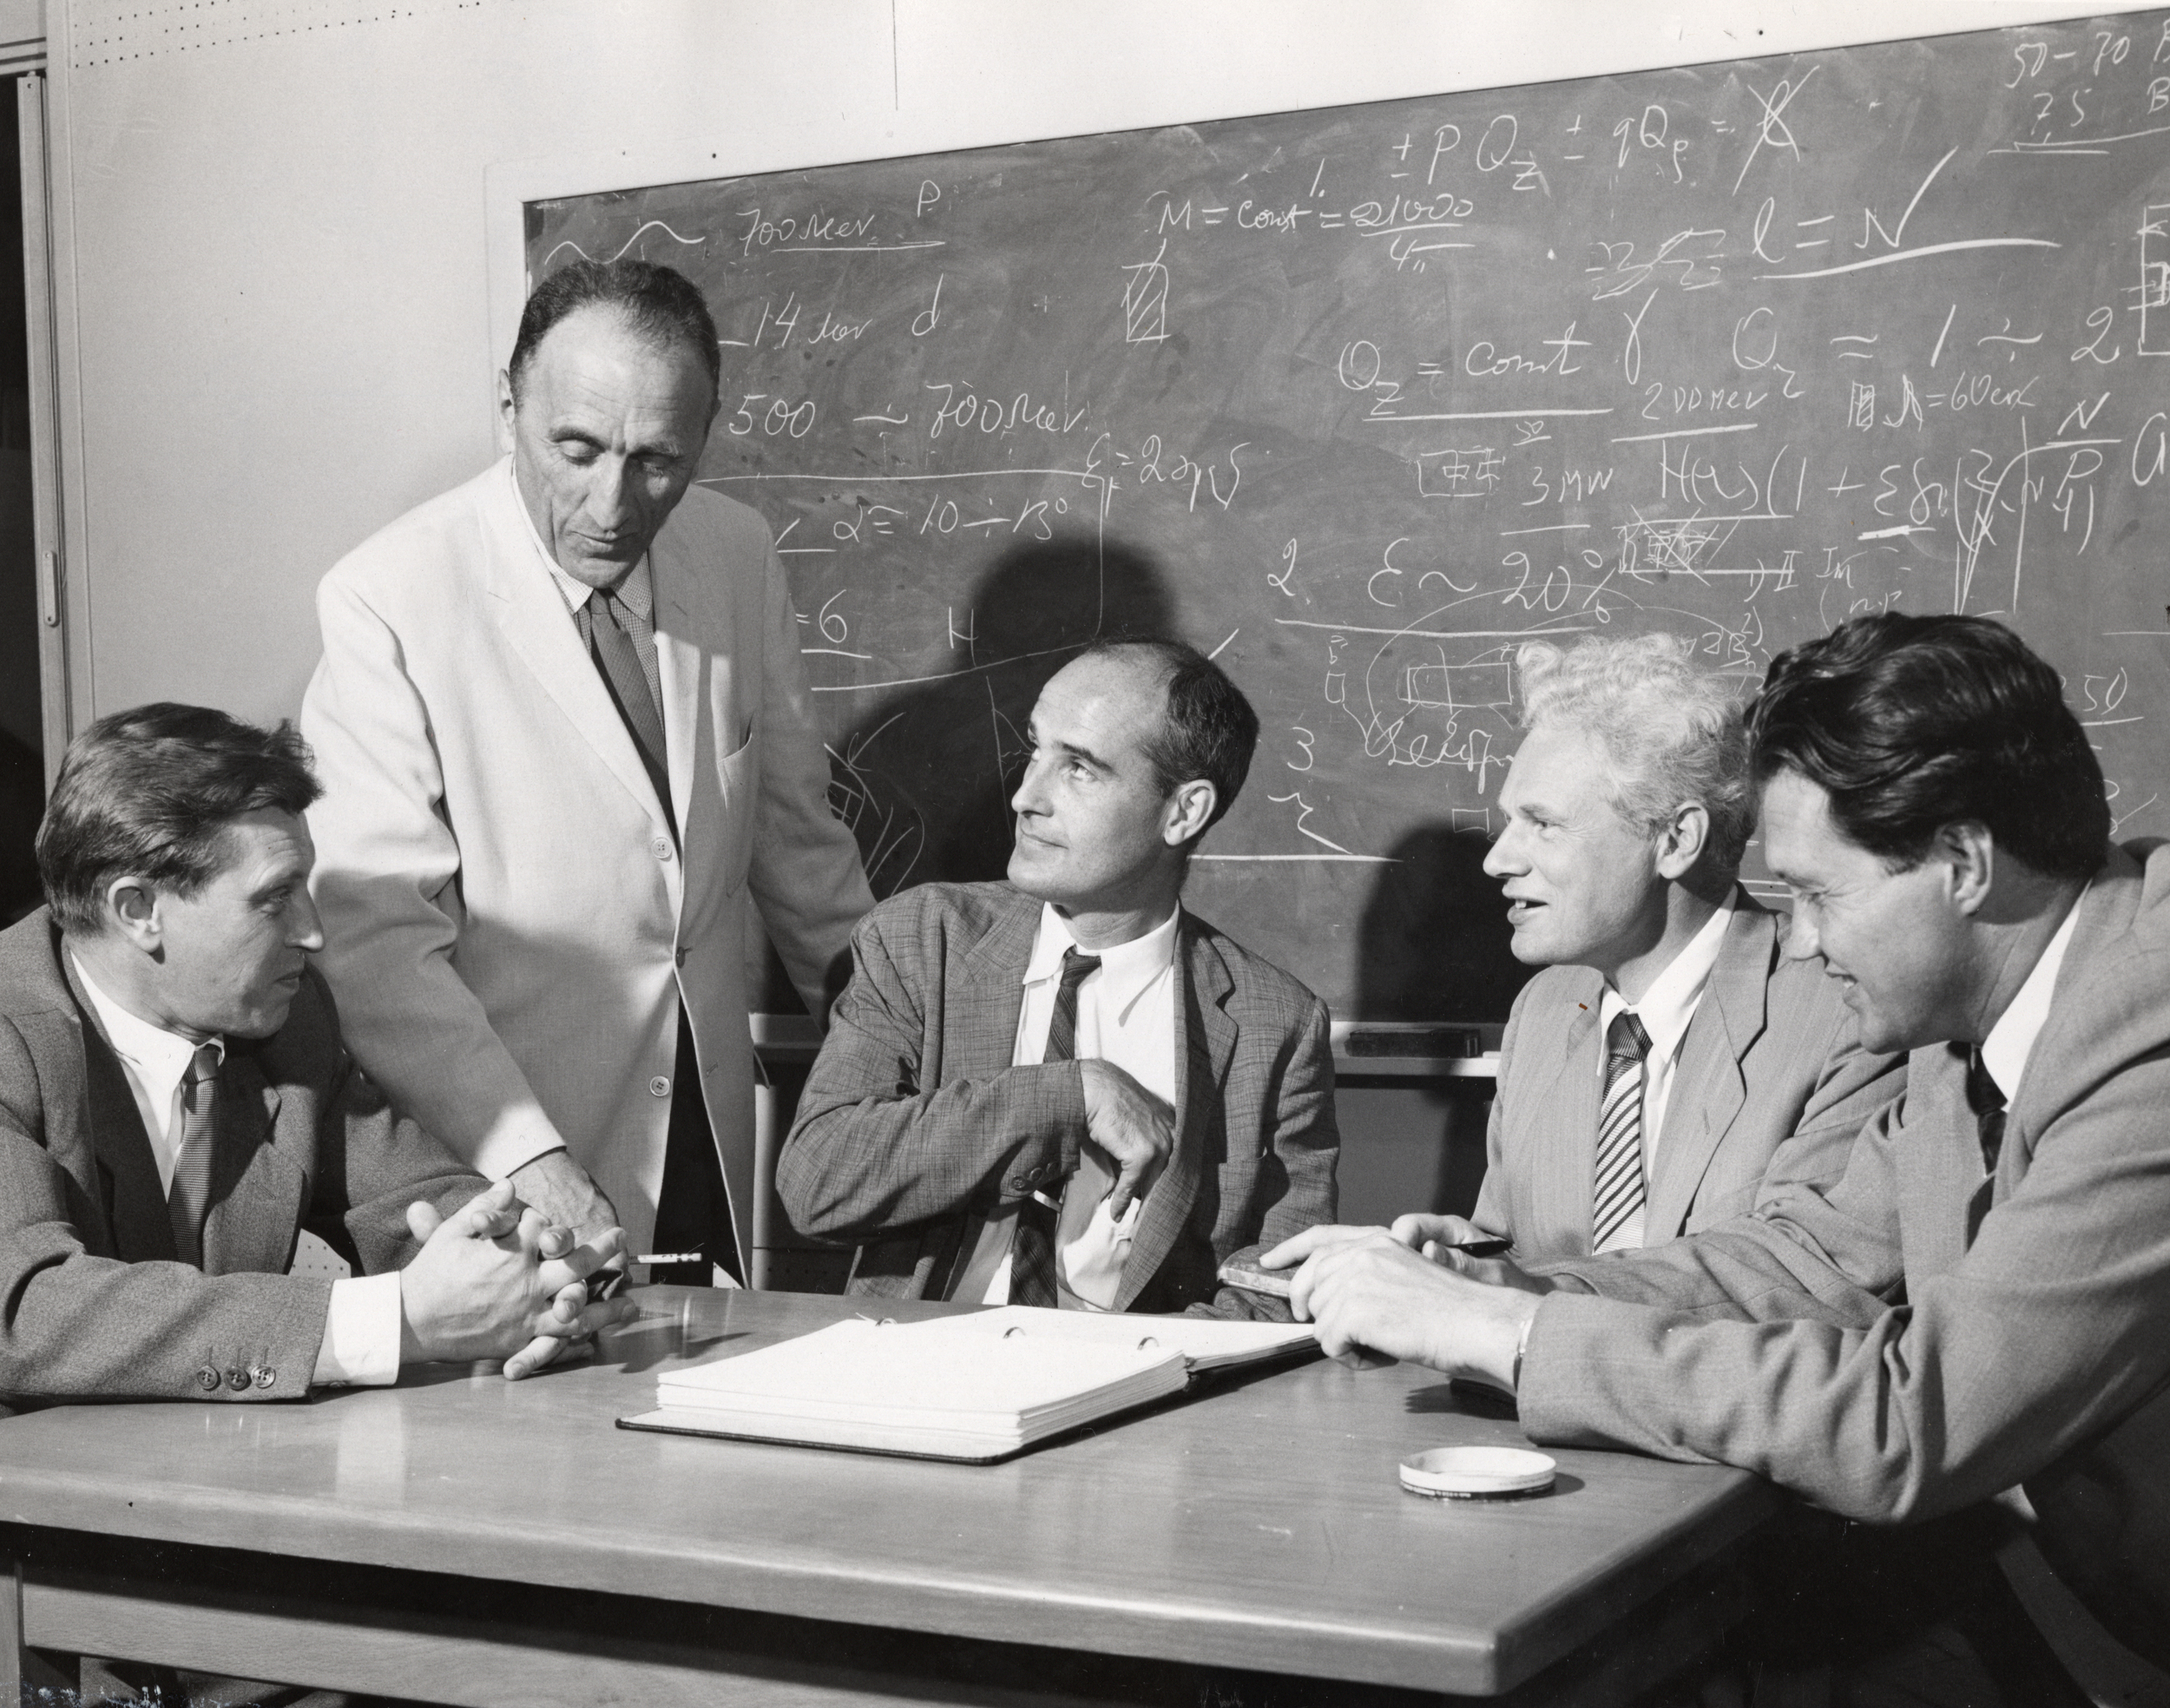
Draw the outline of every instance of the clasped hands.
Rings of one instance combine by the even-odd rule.
[[[1448,1248],[1455,1243],[1483,1237],[1486,1232],[1457,1217],[1409,1213],[1388,1228],[1315,1225],[1261,1254],[1264,1269],[1298,1268],[1289,1301],[1296,1320],[1314,1322],[1323,1349],[1338,1357],[1364,1349],[1512,1391],[1522,1337],[1550,1283],[1503,1260],[1476,1259]]]
[[[510,1181],[498,1181],[447,1218],[424,1202],[410,1205],[406,1219],[422,1249],[401,1272],[401,1363],[504,1358],[504,1376],[517,1381],[559,1359],[588,1351],[598,1330],[632,1319],[638,1310],[629,1299],[589,1299],[587,1278],[621,1253],[625,1239],[621,1229],[611,1226],[583,1243],[573,1229],[552,1224],[540,1212],[523,1203]]]

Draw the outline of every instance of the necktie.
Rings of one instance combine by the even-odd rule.
[[[1023,1201],[1012,1240],[1009,1300],[1013,1304],[1052,1307],[1058,1304],[1055,1252],[1057,1206],[1036,1194]],[[1084,954],[1073,946],[1065,951],[1060,983],[1050,1022],[1043,1063],[1074,1060],[1078,989],[1083,979],[1101,966],[1100,957]]]
[[[207,1042],[197,1048],[181,1084],[183,1111],[181,1141],[168,1192],[168,1212],[179,1260],[201,1267],[202,1260],[201,1237],[211,1183],[216,1099],[216,1079],[220,1056],[217,1046]]]
[[[2006,1123],[2006,1096],[1987,1068],[1979,1048],[1969,1048],[1967,1053],[1968,1062],[1966,1092],[1969,1105],[1976,1118],[1978,1139],[1987,1173],[1996,1174]]]
[[[1649,1037],[1636,1015],[1623,1009],[1608,1029],[1608,1056],[1595,1159],[1592,1250],[1599,1251],[1645,1204],[1641,1124],[1641,1104]]]
[[[658,691],[650,682],[638,634],[648,627],[612,590],[594,589],[575,612],[576,625],[644,765],[667,820],[676,828],[671,805],[665,739]]]
[[[740,1275],[740,1266],[726,1189],[707,1115],[691,1028],[682,1006],[667,1127],[665,1160],[654,1236],[658,1250],[698,1252],[694,1262],[653,1268],[650,1280],[677,1284],[708,1286],[715,1266]],[[595,589],[575,611],[575,624],[636,749],[674,837],[678,831],[671,799],[659,685],[654,677],[653,627],[612,589]]]

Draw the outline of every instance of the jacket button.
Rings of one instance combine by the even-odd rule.
[[[660,862],[667,863],[672,858],[674,851],[672,844],[667,838],[658,837],[652,839],[650,846],[652,853]]]
[[[1033,1183],[1033,1177],[1027,1174],[1020,1174],[1010,1178],[1009,1185],[1015,1191],[1023,1192],[1029,1189]]]
[[[670,1094],[672,1087],[671,1080],[667,1076],[656,1075],[648,1081],[648,1088],[652,1095],[659,1099],[667,1097]]]
[[[674,964],[681,968],[685,965],[687,956],[687,949],[682,945],[675,949],[674,954]]]
[[[196,1370],[194,1378],[199,1389],[207,1393],[216,1392],[220,1387],[221,1378],[219,1371],[209,1364]]]
[[[226,1379],[229,1387],[236,1392],[246,1391],[251,1385],[252,1379],[248,1370],[237,1366],[226,1372]]]
[[[251,1372],[256,1387],[260,1389],[268,1389],[275,1384],[276,1370],[269,1367],[257,1366]]]

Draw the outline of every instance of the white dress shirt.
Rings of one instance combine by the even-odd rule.
[[[2009,1104],[2015,1097],[2035,1042],[2047,1020],[2059,969],[2075,931],[2083,892],[2075,901],[2022,985],[1992,1028],[1981,1048],[1983,1065]]]
[[[163,1190],[168,1193],[186,1132],[181,1085],[199,1044],[141,1019],[106,994],[71,950],[70,961],[91,1003],[99,1030],[119,1060],[141,1118]],[[329,1314],[312,1377],[313,1384],[388,1385],[398,1379],[400,1358],[402,1304],[398,1271],[332,1282]],[[225,1046],[221,1037],[209,1040],[223,1062]]]
[[[1074,1057],[1107,1061],[1129,1074],[1148,1094],[1174,1107],[1177,1050],[1174,959],[1180,918],[1180,907],[1155,929],[1128,943],[1095,951],[1101,963],[1078,985]],[[1055,1252],[1060,1279],[1079,1302],[1102,1310],[1112,1308],[1141,1215],[1143,1198],[1134,1199],[1119,1222],[1109,1214],[1103,1192],[1117,1172],[1105,1152],[1086,1140],[1077,1180],[1103,1193],[1089,1210],[1066,1199]],[[1044,905],[1035,944],[1023,975],[1024,995],[1013,1053],[1013,1065],[1036,1065],[1043,1061],[1066,950],[1076,945],[1068,923],[1052,905]],[[1000,1255],[983,1288],[973,1291],[980,1262],[970,1265],[957,1296],[998,1304],[1009,1301],[1010,1240],[1016,1222],[1015,1209],[989,1220],[975,1254],[989,1253],[998,1241]]]
[[[1645,1186],[1654,1179],[1659,1143],[1680,1046],[1702,997],[1733,916],[1730,900],[1702,926],[1652,983],[1639,1003],[1630,1004],[1608,983],[1599,1008],[1600,1040],[1608,1039],[1614,1018],[1624,1011],[1636,1014],[1652,1041],[1645,1061],[1641,1108],[1641,1145]],[[1647,1199],[1598,1250],[1604,1251],[1639,1249],[1645,1244]],[[1601,1054],[1600,1075],[1606,1066]]]

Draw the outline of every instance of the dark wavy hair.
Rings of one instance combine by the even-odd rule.
[[[640,337],[661,347],[681,344],[697,354],[715,391],[720,391],[720,357],[713,320],[699,289],[682,274],[667,266],[632,259],[600,262],[582,259],[571,262],[550,274],[532,292],[523,308],[507,370],[515,398],[521,396],[525,372],[547,332],[573,312],[593,305],[611,307],[621,313]]]
[[[1826,792],[1833,820],[1849,839],[1899,870],[1920,863],[1942,825],[1970,819],[1988,826],[1996,846],[2045,876],[2081,879],[2100,867],[2113,829],[2101,771],[2085,732],[2064,701],[2060,675],[2004,626],[1983,618],[1886,614],[1855,619],[1777,658],[1748,715],[1753,775],[1759,785],[1781,771],[1792,772]]]
[[[289,721],[266,731],[214,709],[161,701],[101,718],[79,734],[68,748],[36,840],[43,887],[54,918],[66,930],[92,935],[102,929],[104,890],[116,877],[132,875],[181,895],[192,894],[223,868],[220,841],[229,823],[251,812],[273,808],[298,816],[321,795],[306,745]]]
[[[1203,778],[1214,784],[1217,803],[1205,829],[1218,822],[1233,803],[1247,775],[1259,735],[1259,721],[1250,702],[1218,664],[1185,642],[1150,637],[1108,639],[1095,641],[1082,650],[1080,657],[1142,658],[1165,670],[1165,703],[1161,727],[1142,749],[1164,797],[1186,782]]]

